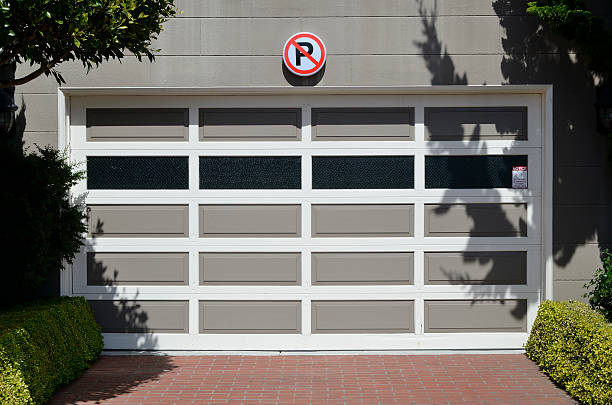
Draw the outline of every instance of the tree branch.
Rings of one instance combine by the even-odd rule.
[[[21,78],[12,80],[4,80],[0,81],[0,88],[8,88],[13,87],[24,84],[38,77],[53,68],[57,63],[52,63],[43,66],[31,73]]]
[[[18,79],[8,80],[0,80],[0,88],[8,88],[13,87],[24,84],[38,77],[46,72],[50,70],[64,59],[70,52],[70,50],[58,58],[45,65],[25,76]]]

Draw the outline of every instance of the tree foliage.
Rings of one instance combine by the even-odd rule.
[[[3,267],[2,275],[5,285],[10,286],[0,296],[0,307],[7,306],[32,298],[50,274],[61,269],[64,261],[70,262],[81,247],[83,234],[86,230],[85,223],[86,216],[81,209],[70,201],[68,194],[71,187],[84,177],[84,173],[67,162],[65,156],[58,151],[49,147],[27,154],[7,142],[0,142],[0,173],[2,173],[2,186],[0,194],[4,213],[0,235],[0,245],[3,249]]]
[[[612,34],[607,28],[604,20],[589,10],[585,0],[539,0],[528,2],[527,13],[536,16],[550,27],[553,32],[558,34],[570,41],[572,45],[580,54],[589,70],[607,79],[612,69],[612,58],[609,51],[612,47]]]
[[[588,69],[606,78],[612,70],[612,58],[609,51],[612,46],[612,33],[607,29],[604,19],[589,10],[585,0],[540,0],[538,1],[529,1],[527,9],[527,13],[538,17],[544,22],[549,25],[552,31],[562,36],[571,42],[576,50],[580,52]]]
[[[65,82],[56,66],[64,61],[79,60],[88,70],[110,59],[121,59],[128,52],[132,53],[141,61],[143,56],[150,60],[154,59],[151,43],[161,31],[163,23],[175,14],[174,0],[0,0],[0,65],[9,65],[17,63],[29,63],[33,68],[32,72],[22,77],[0,80],[0,87],[11,87],[23,84],[43,74],[53,75],[59,84]]]

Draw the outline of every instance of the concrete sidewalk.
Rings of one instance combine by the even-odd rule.
[[[200,404],[206,403],[265,404],[317,404],[322,403],[345,404],[532,404],[545,405],[577,403],[539,371],[537,366],[522,354],[451,354],[447,355],[312,355],[252,356],[237,355],[183,356],[104,356],[80,378],[58,392],[48,404],[54,405],[83,404]]]

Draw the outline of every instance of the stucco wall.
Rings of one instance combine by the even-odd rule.
[[[134,57],[126,57],[122,63],[109,62],[87,74],[78,62],[60,66],[69,86],[251,86],[308,84],[297,82],[282,70],[281,49],[286,39],[297,31],[313,31],[325,40],[328,53],[326,70],[312,81],[322,86],[349,85],[554,84],[554,261],[555,299],[582,298],[582,285],[599,263],[599,246],[612,243],[612,196],[605,138],[595,132],[594,83],[563,43],[538,28],[537,21],[524,13],[525,0],[312,0],[307,2],[288,0],[177,0],[178,8],[185,12],[167,23],[155,47],[162,49],[154,63],[136,61]],[[17,89],[16,102],[21,108],[18,122],[25,144],[57,144],[56,84],[52,78],[41,78]],[[608,13],[604,0],[595,3],[599,12]],[[29,70],[19,67],[18,75]]]

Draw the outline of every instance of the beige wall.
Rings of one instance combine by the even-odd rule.
[[[358,0],[317,0],[308,2],[289,0],[177,0],[178,7],[185,12],[165,25],[166,29],[154,46],[162,49],[155,63],[139,62],[127,56],[122,63],[109,62],[87,75],[79,63],[68,63],[60,66],[69,86],[255,86],[296,84],[296,79],[282,74],[281,48],[288,36],[299,31],[313,31],[323,38],[327,45],[328,57],[325,72],[310,80],[322,86],[349,85],[554,84],[554,174],[555,178],[554,201],[554,270],[556,298],[580,298],[583,291],[581,285],[591,274],[598,262],[598,245],[612,243],[612,197],[604,137],[596,133],[593,107],[594,97],[593,83],[562,41],[540,33],[533,18],[524,16],[525,0]],[[34,143],[57,145],[56,84],[51,78],[41,78],[17,89],[16,103],[22,107],[19,123],[26,146]],[[599,11],[608,12],[606,1],[595,1]],[[29,70],[19,67],[18,76]]]

